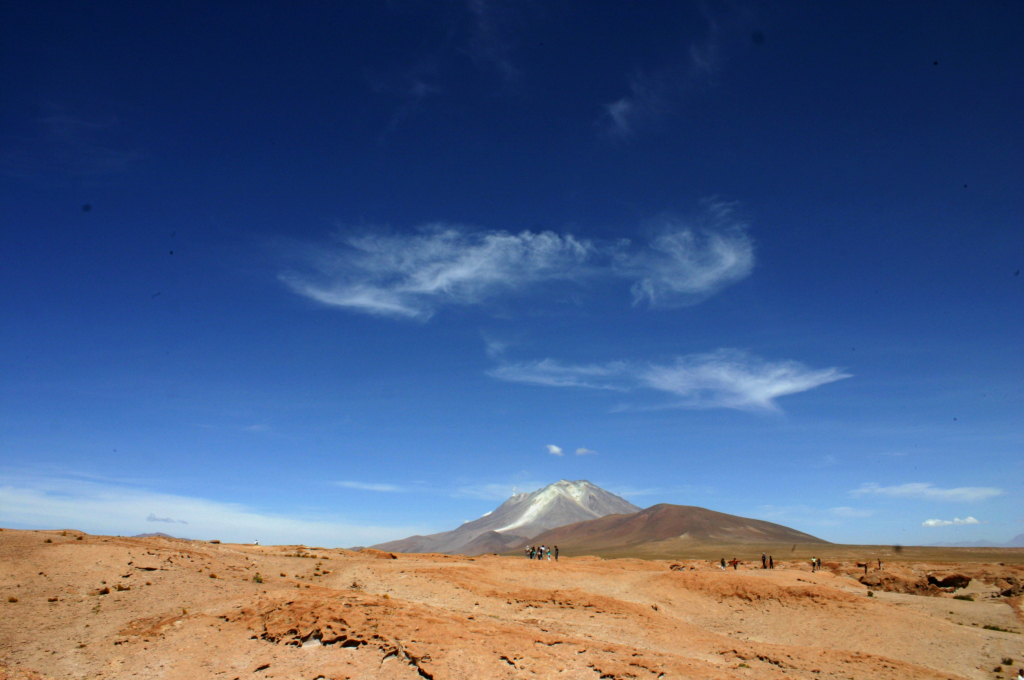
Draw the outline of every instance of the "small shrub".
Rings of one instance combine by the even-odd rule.
[[[252,578],[253,582],[262,584],[263,583],[263,579],[261,575],[257,572]]]
[[[974,600],[973,596],[971,595],[954,595],[953,599],[973,602]]]
[[[1011,658],[1004,658],[1000,661],[1003,665],[1012,666],[1014,662],[1015,661]]]
[[[1016,633],[1016,631],[1006,629],[996,625],[987,624],[983,626],[983,629],[1011,633]]]
[[[8,598],[8,602],[11,603],[16,603],[18,602],[18,598],[13,596],[9,596]]]
[[[52,539],[48,538],[43,542],[48,543],[52,543]]]
[[[869,597],[873,597],[874,596],[874,592],[869,590],[867,593],[868,598]]]
[[[62,536],[67,536],[67,532],[66,531],[62,531]]]
[[[82,539],[83,541],[83,537],[81,536],[77,536],[76,539],[77,540],[81,541]]]

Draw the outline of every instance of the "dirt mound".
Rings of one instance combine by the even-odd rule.
[[[863,599],[855,595],[841,590],[810,583],[802,583],[798,585],[782,585],[758,578],[737,578],[737,574],[708,572],[684,571],[676,571],[669,575],[672,586],[707,595],[720,601],[730,599],[752,602],[776,601],[784,603],[821,605],[835,603],[852,603]]]
[[[929,582],[926,577],[906,577],[895,574],[882,572],[877,572],[863,576],[859,579],[860,583],[872,589],[898,593],[917,595],[939,596],[945,592],[937,586]]]
[[[927,582],[932,585],[942,588],[947,588],[958,589],[965,588],[971,583],[971,578],[961,574],[952,574],[939,577],[932,575],[927,575]]]
[[[396,555],[390,552],[383,551],[372,548],[363,548],[358,553],[380,559],[397,559]]]

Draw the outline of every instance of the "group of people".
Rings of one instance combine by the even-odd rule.
[[[774,561],[772,556],[769,556],[763,553],[761,557],[762,567],[764,569],[774,569]],[[740,563],[738,559],[734,558],[727,563],[724,557],[720,561],[720,566],[723,571],[725,570],[727,565],[732,566],[734,570],[737,570]]]
[[[543,560],[546,555],[548,561],[551,561],[553,555],[555,561],[558,561],[559,550],[557,545],[550,548],[543,546],[527,546],[525,549],[526,557],[529,559]]]

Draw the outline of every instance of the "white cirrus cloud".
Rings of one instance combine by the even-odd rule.
[[[576,449],[576,455],[596,455],[597,453],[596,451],[588,449],[584,447]]]
[[[557,456],[563,456],[563,449],[560,447],[549,443],[546,447],[549,454]]]
[[[930,519],[923,521],[921,526],[928,527],[939,527],[956,525],[956,526],[981,524],[981,522],[973,517],[969,516],[963,519],[955,518],[952,520]]]
[[[882,486],[876,483],[864,483],[857,489],[850,491],[854,495],[877,495],[898,498],[906,498],[962,502],[972,502],[985,500],[1002,495],[1004,491],[998,488],[990,487],[971,487],[939,488],[930,483],[908,483],[900,485]]]
[[[694,304],[751,274],[755,252],[746,225],[733,218],[731,206],[714,203],[694,225],[667,218],[658,226],[658,236],[646,243],[635,244],[627,239],[600,242],[547,232],[470,231],[454,226],[431,225],[411,234],[341,235],[330,246],[302,247],[297,267],[278,276],[293,292],[333,307],[382,316],[427,320],[443,305],[480,305],[501,296],[559,282],[577,284],[595,280],[617,278],[632,281],[633,304],[647,303],[651,308],[670,308]]]
[[[581,365],[563,364],[551,359],[505,364],[488,371],[491,376],[506,381],[554,387],[577,387],[623,391],[651,390],[672,396],[671,406],[686,408],[725,408],[778,411],[777,398],[801,392],[851,376],[837,368],[812,369],[793,361],[768,362],[735,349],[722,349],[712,353],[683,356],[668,364],[613,362],[601,365]]]
[[[357,490],[379,492],[401,492],[404,490],[400,487],[392,484],[382,483],[366,483],[354,481],[337,481],[333,484],[340,487]]]

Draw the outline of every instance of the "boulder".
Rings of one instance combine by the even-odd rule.
[[[942,588],[948,588],[959,589],[967,587],[971,581],[970,577],[960,574],[950,574],[940,578],[930,574],[927,578],[929,584]]]

